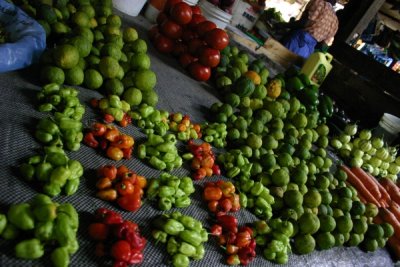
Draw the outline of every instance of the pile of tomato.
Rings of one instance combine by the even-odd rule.
[[[98,178],[96,185],[98,191],[95,195],[101,199],[112,202],[116,201],[121,208],[128,211],[137,211],[141,206],[142,202],[141,200],[144,193],[143,190],[147,184],[147,180],[142,176],[135,173],[134,171],[130,170],[124,165],[117,167],[113,165],[106,165],[99,168],[97,172]]]
[[[203,15],[199,6],[191,6],[180,0],[168,0],[165,9],[157,16],[157,25],[150,29],[149,35],[157,50],[162,53],[170,53],[177,58],[182,66],[187,69],[192,77],[199,81],[207,81],[211,75],[211,69],[217,67],[220,61],[220,51],[224,49],[229,43],[229,37],[225,30],[218,28],[215,23],[206,19]]]
[[[215,155],[212,150],[210,144],[206,142],[199,144],[195,144],[192,140],[188,140],[188,148],[193,156],[190,167],[194,171],[191,177],[195,180],[200,180],[206,177],[210,177],[213,175],[220,175],[221,173],[220,167],[215,162]]]

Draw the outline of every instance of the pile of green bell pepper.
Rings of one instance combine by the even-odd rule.
[[[80,178],[83,174],[83,167],[79,161],[70,159],[68,157],[63,149],[57,146],[48,146],[44,148],[43,155],[39,154],[32,156],[19,166],[19,169],[22,176],[27,181],[42,185],[43,192],[52,197],[60,194],[63,189],[66,195],[73,195],[77,190],[80,183]]]
[[[227,129],[227,125],[224,123],[216,123],[218,122],[211,123],[207,123],[207,122],[202,125],[202,131],[203,137],[202,135],[203,140],[214,145],[217,148],[222,148],[226,146],[227,145],[226,138],[228,134]]]
[[[170,171],[174,169],[182,166],[183,161],[181,157],[178,153],[177,145],[177,140],[175,135],[171,133],[166,134],[163,136],[151,133],[150,133],[147,140],[143,143],[138,146],[137,151],[138,158],[142,159],[146,159],[149,164],[153,167],[158,170],[163,170]]]
[[[112,115],[117,122],[119,122],[123,120],[124,114],[130,111],[130,104],[125,101],[120,99],[121,98],[117,95],[108,95],[108,96],[99,100],[98,105],[99,109],[101,110],[103,114],[108,114]]]
[[[22,203],[14,204],[9,207],[7,214],[0,214],[0,236],[7,240],[15,240],[18,242],[15,246],[15,256],[22,259],[32,260],[42,258],[48,249],[53,249],[50,256],[53,265],[59,267],[65,267],[69,265],[71,255],[75,253],[79,248],[79,244],[76,237],[79,221],[78,214],[75,209],[71,204],[67,203],[60,204],[51,200],[51,198],[43,194],[37,194],[31,201]]]
[[[253,224],[253,231],[257,245],[264,247],[263,251],[263,255],[267,260],[272,261],[279,264],[284,264],[288,262],[288,257],[291,252],[290,238],[293,236],[294,232],[293,224],[288,221],[284,221],[278,218],[272,218],[268,223],[265,221],[255,221]]]
[[[201,222],[188,215],[184,215],[179,212],[174,212],[169,214],[163,214],[154,219],[152,223],[155,229],[152,231],[152,235],[156,242],[165,243],[168,254],[172,256],[172,266],[177,267],[188,267],[191,259],[198,260],[202,259],[205,253],[205,249],[203,243],[208,240],[208,235],[207,231],[203,226]]]
[[[162,173],[159,178],[153,178],[149,179],[146,194],[149,199],[156,200],[158,209],[165,211],[165,210],[169,210],[173,207],[182,208],[188,207],[191,203],[190,196],[195,190],[193,183],[191,178],[186,176],[181,178],[168,173]]]
[[[54,117],[40,120],[37,126],[35,134],[36,139],[47,145],[56,144],[72,151],[77,151],[80,147],[80,143],[83,138],[83,126],[81,121],[85,112],[85,107],[80,102],[77,89],[70,87],[61,88],[60,85],[52,83],[45,85],[37,95],[37,97],[41,104],[38,108],[39,111],[44,112],[53,112]]]

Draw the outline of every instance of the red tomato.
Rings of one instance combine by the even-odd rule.
[[[192,8],[187,3],[183,2],[182,2],[174,5],[171,9],[170,14],[171,18],[179,24],[182,25],[188,24],[191,21],[192,17]]]
[[[208,67],[201,64],[197,62],[194,62],[189,65],[189,71],[192,77],[198,81],[206,81],[210,78],[211,74],[211,69]]]
[[[184,53],[179,56],[179,61],[182,67],[186,68],[188,66],[193,62],[197,61],[197,58],[193,57],[190,53]]]
[[[173,41],[169,38],[168,38],[161,34],[159,34],[155,40],[155,45],[157,50],[162,53],[169,53],[173,51],[174,45]]]
[[[130,259],[131,253],[131,247],[128,241],[122,240],[118,240],[112,245],[111,250],[111,256],[116,260],[126,262]]]
[[[182,35],[182,40],[187,43],[191,40],[196,38],[198,37],[196,33],[189,29],[184,29]]]
[[[103,165],[98,171],[98,176],[101,177],[106,177],[112,180],[116,179],[117,175],[117,167],[113,165]]]
[[[135,211],[139,209],[141,205],[141,197],[140,190],[142,190],[138,187],[135,187],[134,192],[130,194],[123,196],[119,197],[117,200],[118,205],[123,209],[127,210],[128,211]]]
[[[206,47],[201,50],[199,58],[201,64],[212,68],[217,67],[220,61],[220,54],[219,50],[211,48]],[[209,166],[207,166],[211,168],[212,166],[213,165]]]
[[[170,10],[175,4],[180,3],[183,1],[181,0],[168,0],[165,5],[164,10],[167,12],[171,11]]]
[[[188,48],[189,53],[195,56],[197,56],[202,47],[206,44],[205,43],[203,40],[199,39],[193,39],[189,41]]]
[[[116,189],[119,195],[123,196],[128,194],[132,194],[134,191],[134,185],[128,180],[124,180],[116,184]]]
[[[181,37],[182,33],[182,27],[178,24],[171,20],[167,19],[168,20],[165,20],[161,26],[161,32],[167,37],[173,39],[177,39]]]
[[[205,39],[205,40],[209,46],[210,45],[213,48],[220,50],[220,51],[224,49],[229,43],[229,38],[228,34],[224,30],[217,28],[215,28],[206,34]]]
[[[206,20],[204,16],[200,14],[193,14],[192,17],[192,19],[190,23],[188,24],[189,28],[194,29],[196,28],[197,24],[198,24]]]
[[[95,240],[104,240],[107,238],[109,231],[108,225],[101,223],[92,223],[89,225],[88,232],[90,237]]]
[[[160,12],[157,17],[156,20],[157,24],[160,25],[166,20],[168,19],[168,17],[166,13],[164,12]]]
[[[175,45],[173,50],[172,53],[174,56],[178,57],[182,54],[187,52],[188,50],[188,46],[182,42],[177,42]]]
[[[109,148],[108,146],[106,153],[109,158],[114,160],[117,161],[121,160],[123,157],[123,153],[121,149],[117,147],[111,146]]]
[[[202,15],[202,13],[201,8],[197,5],[191,7],[192,9],[192,13],[195,14]]]
[[[104,135],[107,129],[106,125],[102,123],[98,122],[94,123],[91,127],[91,132],[92,132],[94,136],[100,136]]]
[[[217,26],[214,22],[213,22],[206,20],[197,24],[196,30],[200,37],[203,37],[205,34],[206,33],[218,27]]]

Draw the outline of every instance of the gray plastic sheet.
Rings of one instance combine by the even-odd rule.
[[[20,179],[16,168],[24,159],[34,154],[40,147],[33,137],[35,126],[38,119],[48,115],[36,111],[35,95],[40,89],[37,83],[35,70],[33,68],[0,75],[0,163],[0,212],[5,212],[10,204],[28,201],[38,192],[35,187]],[[150,222],[154,216],[161,214],[152,203],[147,201],[137,212],[124,212],[116,206],[95,197],[95,170],[102,165],[116,163],[82,144],[80,151],[68,153],[69,157],[80,161],[85,169],[78,192],[71,196],[59,196],[53,199],[58,202],[71,202],[80,214],[80,226],[78,232],[80,248],[77,253],[72,256],[70,266],[111,266],[111,261],[94,257],[94,242],[89,239],[87,232],[88,225],[92,222],[95,208],[106,207],[121,212],[124,218],[132,220],[139,224],[142,234],[149,240],[144,252],[144,262],[139,266],[170,266],[164,243],[156,245],[152,239]],[[158,108],[173,112],[180,112],[190,115],[193,121],[200,123],[206,119],[208,106],[217,101],[218,92],[207,84],[196,82],[186,75],[174,59],[156,52],[146,37],[146,30],[150,25],[142,17],[132,18],[124,17],[124,22],[137,28],[141,37],[148,41],[152,67],[156,73],[158,81],[155,89],[160,97]],[[373,253],[366,253],[357,248],[340,247],[325,251],[316,251],[306,256],[290,255],[288,264],[280,266],[309,266],[322,267],[339,266],[343,267],[360,266],[388,267],[395,265],[386,249],[381,249]],[[52,266],[48,257],[35,261],[18,260],[14,257],[13,242],[0,239],[0,266]],[[185,209],[180,209],[181,212],[201,220],[206,227],[211,226],[212,222],[206,206],[201,199],[201,186],[206,180],[195,182],[196,191],[192,196],[192,205]],[[224,252],[211,237],[205,245],[206,251],[205,258],[200,261],[192,261],[190,266],[226,266]],[[92,97],[101,98],[101,93],[80,87],[80,100],[88,107],[83,122],[88,125],[99,117],[87,104]],[[123,164],[145,177],[157,177],[160,173],[137,159],[119,161],[117,165]],[[257,218],[245,209],[235,213],[240,225],[253,222]],[[133,136],[138,144],[145,137],[136,126],[130,125],[120,130]],[[261,251],[257,250],[257,258],[247,266],[279,266],[262,258]],[[174,175],[182,176],[191,174],[188,167],[172,171]],[[217,176],[210,179],[216,180]]]

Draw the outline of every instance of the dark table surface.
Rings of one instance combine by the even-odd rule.
[[[38,192],[29,184],[21,179],[17,172],[17,166],[26,158],[34,154],[41,146],[35,140],[33,135],[37,119],[48,115],[36,111],[35,94],[41,89],[36,78],[36,67],[10,73],[0,74],[0,118],[0,212],[6,212],[9,204],[28,201]],[[78,152],[68,152],[69,157],[80,161],[85,169],[78,192],[71,196],[59,196],[53,199],[58,202],[71,202],[80,214],[80,226],[78,232],[80,248],[77,253],[72,256],[70,266],[110,266],[110,262],[97,259],[94,255],[94,243],[88,239],[87,228],[92,219],[92,214],[96,208],[105,207],[120,211],[126,219],[130,219],[138,223],[144,235],[149,241],[144,253],[145,260],[140,266],[168,266],[169,259],[163,244],[155,245],[150,234],[150,221],[155,215],[162,214],[148,201],[136,212],[131,213],[122,211],[110,204],[95,197],[95,182],[96,178],[94,170],[103,165],[115,163],[82,144]],[[148,52],[151,58],[151,69],[156,72],[158,81],[155,89],[159,96],[158,108],[173,112],[179,112],[190,115],[193,121],[200,123],[206,121],[207,108],[218,99],[218,93],[208,84],[196,82],[187,75],[174,59],[156,52],[147,39],[146,31],[151,25],[142,17],[129,18],[118,12],[124,19],[124,23],[137,28],[141,37],[148,42]],[[306,256],[290,255],[287,266],[379,266],[386,267],[395,265],[385,248],[372,253],[365,253],[357,248],[340,247],[324,251],[316,251]],[[25,261],[16,259],[13,255],[13,241],[0,240],[0,266],[51,266],[48,257],[37,261]],[[181,212],[201,220],[206,227],[210,226],[209,215],[201,199],[201,184],[205,181],[196,181],[196,191],[192,196],[192,205]],[[192,261],[190,266],[225,266],[225,254],[212,239],[205,244],[206,250],[205,258],[200,261]],[[117,164],[124,164],[147,178],[156,177],[161,173],[134,158],[129,160],[123,160]],[[92,97],[101,98],[101,93],[80,87],[80,100],[88,107],[83,122],[88,125],[98,117],[87,104]],[[243,209],[236,213],[240,224],[251,223],[257,218],[248,211]],[[130,125],[120,130],[139,140],[145,136],[137,127]],[[249,266],[278,266],[258,256]],[[185,167],[172,171],[173,175],[182,176],[191,174]],[[217,176],[210,179],[216,180]]]

